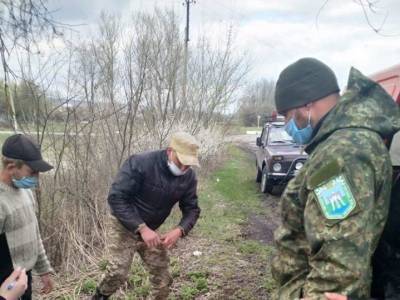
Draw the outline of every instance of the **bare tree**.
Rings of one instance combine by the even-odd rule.
[[[11,117],[14,130],[18,128],[14,102],[11,94],[9,88],[10,75],[15,77],[15,73],[10,63],[10,58],[13,53],[19,51],[26,51],[30,53],[38,52],[37,44],[41,39],[62,34],[58,29],[62,26],[52,19],[51,14],[47,8],[45,2],[40,0],[21,0],[17,1],[9,0],[0,0],[0,7],[1,11],[0,18],[0,53],[4,79],[4,86],[5,96]]]
[[[248,85],[245,89],[241,98],[240,102],[240,106],[238,112],[238,116],[242,124],[246,126],[253,126],[257,124],[258,116],[262,117],[260,118],[261,122],[265,121],[267,116],[271,114],[275,107],[274,100],[274,91],[275,83],[272,81],[263,79]]]
[[[136,44],[139,50],[138,57],[148,62],[145,77],[146,84],[143,90],[143,100],[140,107],[141,116],[147,131],[157,138],[156,145],[160,146],[164,144],[172,128],[179,120],[186,104],[181,97],[181,88],[179,88],[183,71],[184,48],[180,36],[178,20],[173,12],[163,12],[157,9],[154,15],[139,15],[135,24],[135,31],[137,34]]]
[[[188,94],[190,114],[189,117],[192,121],[190,128],[194,134],[202,127],[207,128],[216,124],[221,120],[218,117],[234,107],[234,104],[237,99],[237,92],[242,86],[244,78],[247,74],[249,67],[245,62],[243,57],[234,55],[233,44],[233,38],[232,27],[227,32],[226,40],[221,49],[213,49],[207,40],[203,38],[199,41],[197,49],[192,54],[190,61],[190,85]]]
[[[362,12],[366,22],[369,27],[376,33],[383,36],[397,36],[400,34],[390,34],[392,35],[384,34],[382,31],[387,20],[389,14],[388,10],[385,11],[382,19],[379,25],[375,25],[373,21],[373,16],[376,16],[380,14],[380,10],[379,4],[382,2],[379,0],[353,0],[353,2],[360,6]],[[320,15],[323,10],[328,4],[330,0],[324,0],[316,15],[316,23],[318,27],[318,20]]]

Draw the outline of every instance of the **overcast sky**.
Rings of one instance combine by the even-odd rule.
[[[342,86],[346,83],[349,67],[354,66],[367,75],[396,64],[400,64],[400,0],[386,0],[376,1],[376,13],[368,12],[369,19],[373,26],[378,27],[385,21],[380,34],[375,33],[368,24],[358,0],[196,0],[195,4],[191,5],[191,39],[195,40],[197,36],[207,34],[213,42],[220,40],[227,27],[232,24],[236,35],[235,49],[240,53],[246,53],[251,63],[252,68],[249,79],[265,78],[276,80],[281,70],[289,64],[302,57],[308,56],[315,57],[327,63],[335,71]],[[69,24],[85,24],[75,29],[86,33],[98,20],[101,11],[118,14],[123,18],[128,18],[136,11],[152,12],[155,7],[174,9],[181,19],[182,33],[185,25],[185,9],[182,0],[50,0],[51,8],[57,8],[56,19]]]

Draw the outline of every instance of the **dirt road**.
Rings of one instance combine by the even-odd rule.
[[[267,193],[260,196],[265,208],[265,211],[249,216],[249,223],[244,230],[244,235],[249,239],[254,239],[266,244],[272,244],[273,240],[273,234],[279,223],[279,200],[280,196],[275,196]],[[246,134],[248,135],[236,135],[231,138],[232,142],[249,153],[249,154],[255,161],[255,151],[258,149],[255,143],[256,139],[256,135]],[[256,167],[254,167],[254,179],[256,176]]]

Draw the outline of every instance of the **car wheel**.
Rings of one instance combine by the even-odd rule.
[[[256,182],[260,183],[258,182],[261,182],[262,174],[262,173],[256,164],[257,171],[256,180]]]
[[[266,166],[265,165],[262,171],[260,187],[262,193],[271,193],[273,186],[269,184],[268,179],[268,171]]]

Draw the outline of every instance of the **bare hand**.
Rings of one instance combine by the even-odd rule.
[[[335,293],[325,293],[325,297],[329,300],[347,300],[347,296],[342,295]]]
[[[157,233],[146,226],[144,226],[140,231],[141,236],[143,240],[145,243],[149,248],[156,247],[161,244],[161,240],[158,234],[159,233]]]
[[[51,292],[53,289],[54,284],[51,278],[49,273],[39,276],[41,277],[42,286],[41,293],[42,293],[46,294]]]
[[[182,232],[180,228],[176,228],[170,231],[166,234],[162,236],[162,244],[168,249],[172,248],[176,243],[178,239],[182,236]]]
[[[26,274],[26,270],[19,267],[14,270],[14,271],[3,283],[0,288],[0,296],[8,300],[14,300],[18,299],[24,294],[26,289],[27,289],[28,283],[27,275]]]

